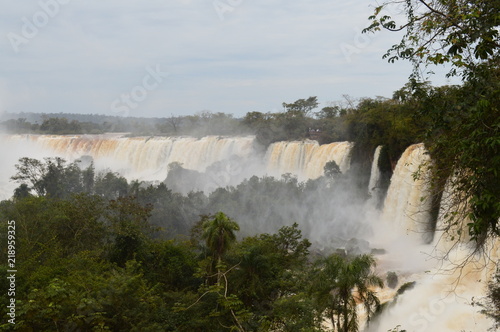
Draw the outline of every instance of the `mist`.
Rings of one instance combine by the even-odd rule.
[[[471,249],[464,245],[455,248],[451,243],[434,234],[435,223],[432,219],[428,181],[429,169],[421,166],[431,162],[422,144],[409,146],[396,165],[386,197],[374,188],[379,187],[380,171],[377,166],[377,152],[374,157],[369,185],[364,189],[357,186],[356,165],[351,163],[352,144],[343,141],[321,146],[312,141],[277,142],[265,149],[257,143],[254,136],[235,137],[211,136],[200,138],[184,137],[168,138],[122,137],[118,135],[78,136],[4,136],[0,145],[3,156],[1,189],[3,198],[11,197],[16,184],[8,180],[15,172],[14,165],[20,157],[40,158],[57,155],[72,161],[87,155],[92,158],[97,171],[110,170],[126,177],[129,181],[140,180],[146,185],[164,183],[175,192],[188,196],[196,192],[205,204],[201,212],[206,215],[222,211],[241,225],[240,237],[275,232],[282,227],[297,223],[304,237],[312,242],[312,254],[325,255],[332,253],[356,254],[375,253],[378,262],[377,271],[382,277],[390,270],[398,275],[397,287],[380,289],[379,298],[389,302],[388,309],[371,323],[368,332],[386,331],[400,325],[410,331],[455,331],[457,326],[484,332],[490,322],[471,305],[474,296],[479,297],[485,294],[484,280],[489,280],[492,270],[487,261],[480,265],[466,265],[464,278],[452,266],[468,255]],[[326,163],[332,160],[339,166],[339,173],[331,177],[324,176],[322,170]],[[415,282],[414,288],[398,295],[396,290],[408,282]],[[493,257],[498,257],[498,246],[493,244],[491,248]],[[379,199],[384,201],[383,209],[377,209]],[[449,253],[447,260],[443,260],[442,252]],[[468,317],[470,321],[465,321],[456,317]],[[418,171],[420,175],[416,180],[413,175]]]

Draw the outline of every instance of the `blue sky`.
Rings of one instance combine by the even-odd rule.
[[[360,30],[367,26],[367,18],[373,11],[376,1],[305,0],[151,0],[147,1],[115,0],[44,0],[32,1],[4,0],[0,20],[0,112],[47,112],[92,113],[149,117],[193,114],[204,110],[231,113],[238,117],[250,111],[273,112],[281,110],[281,103],[317,95],[322,107],[340,100],[346,94],[355,97],[389,96],[404,84],[411,70],[409,63],[388,64],[381,57],[385,50],[398,40],[395,34],[361,35]],[[447,83],[441,73],[434,83],[440,85]]]

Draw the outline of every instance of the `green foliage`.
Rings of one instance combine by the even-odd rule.
[[[18,248],[17,309],[19,331],[29,329],[45,331],[70,330],[168,331],[221,330],[254,331],[276,329],[287,331],[321,331],[321,310],[307,292],[311,287],[309,254],[310,242],[304,239],[297,223],[281,227],[274,233],[266,233],[237,240],[235,233],[240,227],[222,211],[206,216],[193,228],[193,241],[165,240],[169,233],[158,234],[152,222],[159,223],[162,217],[166,230],[179,229],[193,225],[201,210],[219,205],[235,211],[261,212],[278,204],[299,202],[316,191],[318,196],[341,189],[330,188],[320,180],[303,185],[289,175],[280,180],[269,178],[253,178],[237,188],[220,190],[207,197],[200,193],[190,193],[187,197],[174,193],[164,185],[144,186],[134,182],[125,189],[137,197],[98,193],[94,186],[101,180],[89,181],[90,193],[62,193],[59,198],[51,195],[25,195],[0,204],[1,220],[16,220]],[[276,224],[288,222],[295,215],[293,211]],[[44,179],[48,168],[42,168],[36,179]],[[82,177],[68,177],[80,184]],[[4,293],[0,298],[0,304],[8,300]],[[277,211],[269,220],[279,219]],[[311,211],[306,211],[304,216],[310,217]],[[60,173],[65,174],[66,163]],[[1,267],[0,272],[6,273],[5,267]],[[0,329],[10,329],[7,324]]]
[[[70,134],[102,134],[107,128],[104,126],[96,123],[88,122],[82,122],[75,120],[70,121],[65,117],[54,117],[42,116],[42,124],[28,122],[26,118],[11,119],[1,122],[0,123],[0,127],[3,127],[7,132],[11,133],[22,134],[26,133],[47,134],[65,135]]]
[[[268,331],[272,330],[294,332],[311,332],[324,331],[321,327],[321,323],[316,317],[313,304],[311,298],[305,293],[298,293],[285,297],[281,297],[273,303],[273,310],[267,321],[261,325],[262,330]]]
[[[151,206],[143,206],[137,202],[136,197],[123,197],[116,200],[111,200],[108,205],[103,214],[105,224],[107,225],[109,230],[107,242],[109,243],[109,256],[111,261],[123,267],[129,260],[135,259],[136,255],[143,251],[148,242],[151,237],[150,234],[154,231],[148,221],[151,209]]]
[[[255,134],[258,142],[265,147],[274,142],[285,140],[296,140],[303,139],[308,137],[308,130],[314,122],[310,115],[313,109],[318,106],[317,97],[310,97],[306,99],[300,99],[292,103],[283,103],[284,112],[276,113],[248,112],[241,122]]]
[[[453,66],[450,74],[456,74],[457,70],[464,69],[469,70],[476,65],[486,60],[498,59],[500,44],[500,36],[498,29],[500,22],[498,15],[500,8],[500,1],[473,0],[429,1],[412,0],[403,2],[395,1],[387,1],[375,9],[375,13],[369,19],[372,23],[363,32],[374,32],[383,29],[394,31],[404,30],[405,33],[400,43],[392,46],[384,56],[391,62],[401,59],[407,59],[413,61],[416,66],[422,63],[435,65],[449,63]],[[406,18],[402,23],[397,24],[394,19],[385,14],[385,9],[391,10],[396,5],[401,5]]]
[[[494,321],[493,326],[488,330],[495,331],[500,327],[500,269],[497,270],[491,281],[488,284],[488,291],[487,298],[481,303],[475,303],[484,309],[480,311]]]
[[[325,314],[337,331],[347,332],[359,330],[357,316],[356,303],[361,302],[365,307],[369,321],[375,310],[379,307],[380,303],[374,291],[368,287],[373,286],[384,287],[381,279],[372,273],[372,268],[375,264],[375,260],[372,256],[366,255],[358,256],[352,259],[334,254],[317,261],[311,275],[312,282],[310,288],[310,293],[313,297],[317,308],[317,312],[321,315]]]
[[[222,212],[217,212],[213,217],[209,216],[204,217],[203,224],[202,223],[203,233],[202,238],[206,240],[206,245],[211,251],[216,259],[220,259],[230,247],[232,243],[236,240],[236,236],[234,232],[240,230],[239,225]]]
[[[285,103],[282,104],[287,114],[291,116],[298,117],[304,117],[308,115],[313,109],[317,108],[318,104],[317,97],[314,96],[307,99],[300,99],[294,102],[289,104]]]
[[[332,160],[327,162],[324,167],[324,173],[325,177],[332,179],[339,177],[342,174],[339,167],[336,162]]]
[[[423,133],[424,127],[415,119],[415,105],[411,103],[402,103],[395,100],[373,99],[362,99],[355,110],[346,115],[349,131],[348,140],[356,142],[355,148],[371,156],[376,147],[380,145],[386,146],[386,151],[391,161],[395,164],[405,149],[410,145],[419,142]]]
[[[15,165],[17,172],[11,179],[21,184],[15,191],[14,196],[20,198],[33,194],[41,196],[45,195],[55,198],[66,198],[74,194],[86,192],[92,192],[94,184],[94,171],[93,164],[82,170],[79,165],[79,161],[67,164],[66,160],[60,157],[46,158],[42,161],[36,159],[24,157],[19,159],[19,163]]]
[[[452,226],[457,222],[469,219],[469,235],[480,245],[489,237],[499,236],[498,222],[500,215],[500,179],[498,172],[500,165],[499,153],[500,149],[500,110],[497,102],[500,98],[499,70],[485,67],[483,72],[477,72],[477,77],[460,87],[445,87],[429,90],[421,116],[430,119],[432,124],[427,133],[426,144],[435,163],[433,167],[435,188],[442,189],[447,185],[452,194],[452,206],[447,213],[447,228],[451,233],[458,230]],[[454,237],[461,238],[461,234],[454,233]]]
[[[51,280],[41,288],[34,288],[29,291],[25,299],[19,300],[18,313],[22,320],[16,324],[16,329],[25,330],[29,328],[33,330],[53,331],[62,330],[124,330],[131,331],[148,330],[159,331],[161,327],[160,320],[157,315],[162,305],[161,300],[152,288],[145,283],[137,265],[131,261],[124,270],[97,265],[94,260],[87,260],[82,256],[77,256],[74,261],[81,264],[83,260],[88,266],[73,270],[66,275],[62,275]]]
[[[108,172],[97,175],[95,179],[94,190],[97,195],[108,198],[112,199],[116,199],[120,197],[126,196],[128,192],[128,184],[126,179],[116,173]]]
[[[426,137],[425,142],[433,160],[433,185],[437,195],[447,186],[451,194],[451,207],[445,214],[448,232],[459,232],[450,236],[460,240],[462,227],[453,227],[469,221],[467,225],[470,237],[479,247],[489,238],[496,238],[500,233],[498,226],[500,215],[500,185],[498,173],[500,166],[499,152],[500,144],[500,116],[498,104],[500,97],[500,66],[499,1],[470,0],[430,1],[411,0],[403,2],[389,1],[376,8],[374,15],[370,17],[371,24],[364,32],[385,29],[391,31],[406,30],[401,42],[389,49],[385,56],[392,62],[400,58],[412,60],[416,70],[410,80],[408,100],[415,101],[420,122],[429,124],[425,129]],[[450,75],[461,73],[464,84],[460,87],[445,87],[432,89],[417,81],[419,64],[433,65],[451,63]],[[399,27],[391,17],[384,14],[384,9],[400,3],[407,19]]]

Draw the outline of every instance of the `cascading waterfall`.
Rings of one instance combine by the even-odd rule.
[[[374,206],[380,200],[382,195],[383,195],[381,187],[381,183],[382,175],[381,171],[379,167],[379,163],[380,155],[382,150],[382,146],[378,146],[375,151],[371,167],[370,177],[369,182],[368,191],[371,197],[370,200]]]
[[[267,172],[272,175],[278,176],[282,174],[289,173],[297,175],[299,180],[314,179],[323,175],[323,168],[328,161],[335,161],[339,167],[341,172],[344,173],[348,170],[350,163],[350,159],[353,143],[347,142],[337,142],[323,145],[319,145],[317,141],[305,140],[307,141],[278,142],[270,145],[265,156]]]
[[[375,235],[371,240],[372,248],[385,248],[387,253],[378,257],[380,272],[395,271],[399,276],[399,286],[408,281],[416,281],[416,287],[399,296],[395,305],[391,306],[367,330],[372,332],[393,330],[398,325],[408,331],[486,331],[491,322],[470,305],[473,296],[483,295],[492,270],[485,263],[479,267],[470,262],[458,271],[453,264],[462,260],[471,253],[467,245],[452,246],[455,242],[448,238],[439,243],[440,252],[448,252],[448,261],[429,258],[437,255],[437,242],[429,243],[432,230],[431,204],[429,197],[429,172],[427,166],[431,162],[423,144],[409,146],[397,163],[380,216],[373,214],[369,221],[379,218],[378,222],[371,222]],[[203,172],[212,164],[237,156],[246,163],[257,154],[254,148],[255,137],[224,137],[210,136],[199,139],[190,137],[162,138],[127,138],[117,135],[75,136],[15,135],[2,138],[4,163],[12,167],[1,171],[9,176],[14,175],[13,166],[16,158],[27,156],[35,158],[58,155],[70,160],[85,155],[93,156],[97,167],[108,168],[130,178],[138,178],[144,180],[164,180],[168,173],[168,165],[173,162],[181,163],[184,168]],[[260,167],[250,167],[255,174],[280,175],[286,173],[296,174],[301,181],[323,175],[323,166],[332,159],[338,164],[342,172],[348,171],[353,143],[339,142],[320,146],[316,141],[298,142],[279,142],[271,145],[264,156],[258,156]],[[375,153],[369,188],[374,196],[380,175],[377,163],[380,152],[380,146]],[[500,258],[498,241],[489,246],[489,254],[494,260]],[[389,299],[395,295],[395,290],[384,289],[380,291],[380,298]],[[443,210],[450,196],[444,193],[442,206]],[[364,218],[363,211],[358,208],[357,213]],[[443,211],[437,229],[443,222]],[[335,209],[345,210],[343,206]]]
[[[491,325],[491,321],[479,312],[480,308],[471,303],[480,300],[485,294],[487,281],[491,279],[496,261],[500,258],[498,240],[486,244],[487,252],[481,256],[470,256],[473,250],[467,243],[452,239],[444,233],[438,234],[432,243],[422,244],[422,235],[429,231],[430,215],[429,210],[430,206],[428,182],[430,174],[426,166],[430,161],[423,145],[419,144],[409,147],[401,157],[395,169],[381,216],[379,232],[379,239],[385,237],[390,239],[387,245],[388,253],[380,258],[379,265],[384,271],[393,270],[399,274],[399,287],[405,282],[416,282],[415,287],[398,296],[393,305],[388,305],[377,321],[368,328],[369,332],[388,331],[400,326],[401,330],[422,332],[433,331],[447,332],[456,331],[470,331],[485,332]],[[450,202],[450,194],[445,192],[442,199],[442,209],[438,227],[443,224],[444,207]],[[385,289],[381,291],[381,297],[390,298],[396,292]],[[418,178],[414,179],[415,172],[419,174]]]
[[[382,146],[378,146],[375,151],[374,154],[373,161],[371,166],[371,170],[369,182],[369,190],[370,194],[375,195],[379,186],[379,182],[381,178],[381,172],[378,165],[379,163],[380,154],[382,149]]]
[[[389,223],[405,231],[407,235],[416,238],[421,238],[428,243],[432,237],[431,202],[431,197],[429,197],[430,178],[430,174],[428,166],[430,159],[423,144],[416,144],[407,148],[399,160],[395,168],[384,204],[384,208],[381,218],[384,222]]]
[[[180,163],[183,168],[203,172],[209,166],[216,162],[223,161],[235,156],[248,160],[257,154],[254,148],[255,138],[251,136],[245,137],[229,137],[209,136],[201,138],[185,137],[124,137],[114,134],[98,135],[69,136],[49,135],[17,135],[9,137],[11,141],[22,142],[29,142],[43,150],[71,160],[87,155],[95,159],[96,166],[103,168],[107,167],[120,173],[130,179],[150,180],[164,180],[168,173],[168,165],[174,162]],[[323,175],[323,168],[328,161],[334,160],[344,174],[349,167],[350,161],[350,154],[353,144],[348,142],[340,142],[320,145],[315,141],[306,140],[299,142],[278,142],[270,145],[264,158],[265,166],[255,172],[257,175],[265,173],[278,177],[286,173],[291,173],[298,176],[299,180],[313,179]]]
[[[201,138],[185,137],[121,137],[117,135],[79,136],[31,135],[27,136],[17,136],[17,140],[27,140],[46,151],[50,151],[70,160],[86,155],[92,156],[98,168],[109,168],[120,173],[130,179],[136,179],[153,181],[157,180],[162,181],[167,177],[169,164],[176,162],[184,168],[202,172],[209,166],[216,162],[236,156],[244,158],[248,158],[255,153],[253,146],[254,142],[254,136],[242,137],[229,137],[209,136]]]
[[[255,136],[237,137],[208,136],[203,138],[185,137],[124,137],[119,134],[106,134],[102,135],[75,135],[71,136],[51,135],[9,135],[7,141],[34,146],[40,152],[45,152],[45,156],[59,156],[71,161],[87,155],[92,157],[97,170],[111,170],[120,174],[129,180],[154,181],[165,181],[169,172],[169,164],[178,163],[182,168],[199,172],[206,172],[205,176],[187,175],[191,182],[183,182],[182,188],[172,188],[177,191],[186,193],[191,190],[201,190],[209,192],[219,187],[230,185],[236,185],[246,178],[256,175],[260,176],[266,174],[278,177],[285,173],[296,175],[300,181],[317,178],[323,174],[323,168],[328,161],[335,160],[343,173],[349,168],[350,154],[353,144],[348,142],[333,143],[320,146],[316,141],[292,142],[280,142],[270,145],[264,157],[256,151]],[[217,167],[209,167],[217,163]]]

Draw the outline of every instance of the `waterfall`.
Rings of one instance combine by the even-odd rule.
[[[44,150],[53,152],[62,157],[71,160],[86,155],[93,157],[97,168],[109,168],[120,173],[130,179],[151,180],[158,180],[162,181],[167,177],[169,164],[176,162],[182,164],[182,168],[204,172],[209,165],[236,156],[244,158],[248,158],[255,153],[253,146],[254,142],[254,136],[242,137],[229,137],[209,136],[201,138],[187,137],[123,137],[119,135],[108,134],[102,135],[66,136],[42,135],[17,136],[17,140],[27,140]]]
[[[382,175],[381,171],[379,167],[379,162],[382,146],[378,146],[375,151],[371,167],[370,178],[369,180],[368,191],[371,197],[370,202],[374,205],[372,206],[377,206],[379,201],[382,199],[382,192],[381,185]]]
[[[432,238],[433,234],[428,232],[433,230],[431,216],[431,197],[429,197],[430,181],[430,172],[428,166],[430,159],[423,144],[416,144],[407,148],[399,160],[395,168],[384,204],[383,212],[381,217],[382,221],[390,225],[393,225],[405,231],[406,235],[415,238],[419,238],[426,243]]]
[[[400,286],[405,282],[416,281],[416,286],[399,296],[396,303],[388,308],[367,330],[373,332],[393,330],[397,325],[408,331],[486,331],[491,322],[474,307],[470,305],[472,298],[479,299],[485,294],[485,283],[491,278],[492,262],[500,258],[498,241],[487,244],[488,254],[492,261],[479,263],[469,262],[460,269],[456,269],[456,264],[462,262],[471,252],[464,237],[462,245],[439,230],[444,227],[444,217],[453,198],[448,187],[443,195],[440,214],[437,224],[439,242],[430,243],[432,226],[430,191],[429,157],[422,143],[411,146],[403,153],[394,170],[382,212],[366,214],[363,208],[348,201],[332,206],[331,197],[325,197],[325,209],[331,208],[339,212],[341,225],[335,220],[324,220],[311,213],[311,228],[316,239],[325,238],[328,245],[332,246],[332,234],[337,236],[342,227],[355,227],[356,223],[346,222],[351,216],[368,221],[376,234],[370,239],[372,248],[382,248],[388,252],[377,257],[379,271],[397,271]],[[344,174],[349,168],[353,143],[342,142],[320,145],[315,141],[278,142],[269,146],[265,156],[258,155],[254,148],[255,140],[254,136],[242,137],[228,137],[210,136],[201,138],[185,137],[124,137],[114,134],[103,135],[63,136],[39,135],[17,135],[2,137],[0,147],[3,159],[1,174],[7,178],[15,174],[14,165],[18,158],[26,156],[36,158],[58,155],[70,160],[86,155],[93,156],[97,168],[109,168],[131,179],[163,181],[167,177],[169,163],[180,162],[184,168],[209,173],[211,166],[222,161],[224,170],[216,174],[217,178],[234,175],[236,168],[241,177],[266,173],[272,175],[291,173],[298,176],[299,180],[313,179],[323,175],[323,167],[329,160],[334,160]],[[377,147],[372,165],[369,189],[373,197],[378,195],[377,189],[381,176],[378,163],[382,147]],[[1,195],[5,198],[12,196],[13,182],[0,181]],[[388,300],[395,296],[396,291],[385,288],[379,291],[380,298]],[[245,166],[243,170],[231,164],[237,156]],[[463,227],[467,222],[463,221],[456,227]]]
[[[323,145],[319,145],[317,141],[307,140],[305,141],[279,142],[271,144],[268,149],[265,158],[266,168],[269,174],[276,176],[287,173],[291,173],[298,176],[299,180],[315,179],[323,175],[323,169],[326,163],[332,160],[336,162],[343,174],[349,169],[350,163],[350,153],[354,143],[346,142],[337,142]]]
[[[69,160],[73,160],[85,155],[91,156],[94,160],[97,168],[108,168],[121,174],[129,179],[135,179],[151,181],[156,180],[164,180],[168,173],[168,165],[174,162],[180,163],[186,169],[203,172],[212,164],[235,157],[241,157],[247,164],[257,153],[254,148],[255,140],[254,136],[238,137],[231,137],[209,136],[201,138],[187,137],[124,137],[118,134],[107,134],[103,135],[78,135],[72,136],[50,135],[18,135],[10,136],[10,141],[30,143],[50,155],[55,154]],[[277,142],[269,146],[264,158],[264,166],[260,165],[253,169],[253,174],[244,171],[245,175],[259,175],[265,173],[278,177],[286,173],[297,175],[300,180],[313,179],[323,175],[323,168],[328,161],[334,160],[344,174],[348,169],[350,162],[350,154],[353,144],[348,142],[340,142],[323,145],[319,145],[317,141],[306,140],[299,142]]]
[[[382,315],[368,328],[368,332],[389,331],[400,325],[402,330],[419,332],[434,331],[473,331],[482,332],[491,327],[492,322],[480,312],[481,308],[471,304],[483,299],[486,294],[486,285],[495,270],[495,263],[500,257],[499,240],[492,239],[485,245],[486,251],[481,255],[472,255],[474,249],[466,243],[467,237],[460,239],[451,237],[442,231],[438,231],[433,242],[429,243],[429,237],[424,236],[429,233],[431,221],[429,191],[429,158],[422,143],[409,147],[400,158],[395,169],[384,205],[378,230],[380,238],[385,240],[388,253],[379,259],[379,268],[385,271],[397,271],[399,279],[398,288],[406,282],[416,282],[415,287],[398,296],[392,304],[387,305]],[[448,186],[443,195],[437,228],[442,228],[444,215],[448,210],[453,199]],[[379,292],[385,300],[396,295],[395,291],[384,289]],[[462,227],[468,221],[462,220],[457,227]],[[418,178],[413,177],[418,172]]]
[[[378,165],[379,163],[380,154],[382,149],[382,146],[378,146],[375,151],[371,167],[370,179],[369,180],[369,191],[374,197],[377,193],[380,179],[381,179],[381,172]]]

